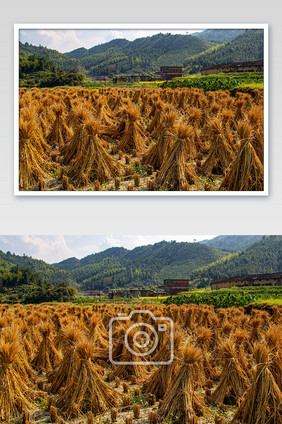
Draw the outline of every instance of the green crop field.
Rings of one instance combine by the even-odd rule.
[[[237,307],[246,306],[252,304],[282,304],[282,287],[273,287],[266,286],[264,287],[247,287],[226,289],[222,289],[213,291],[207,290],[199,292],[189,292],[185,294],[181,294],[176,296],[171,296],[164,300],[165,305],[173,304],[177,305],[188,304],[205,304],[214,306],[216,308],[232,307],[233,306]]]
[[[203,76],[200,75],[183,78],[176,78],[170,81],[166,81],[161,84],[160,87],[164,88],[168,87],[173,89],[179,87],[196,88],[200,88],[206,91],[229,90],[236,88],[240,88],[263,89],[263,72],[244,72],[242,73],[215,74],[211,75]]]

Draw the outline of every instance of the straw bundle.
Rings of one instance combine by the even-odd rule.
[[[180,190],[188,183],[193,184],[197,178],[195,172],[187,162],[188,158],[195,152],[192,139],[193,130],[192,127],[186,126],[182,124],[179,124],[176,131],[176,135],[174,137],[173,145],[170,151],[167,155],[158,175],[156,179],[156,183],[159,188],[165,188],[169,190]]]
[[[54,169],[54,166],[48,158],[42,146],[42,143],[38,131],[38,123],[34,120],[27,121],[20,119],[19,126],[19,188],[25,190],[29,187],[37,183],[42,179],[46,179],[50,178],[50,171]]]
[[[97,366],[90,360],[96,355],[93,346],[86,340],[82,340],[77,343],[75,351],[76,359],[77,363],[76,370],[73,374],[69,382],[61,391],[57,402],[57,406],[68,419],[77,417],[81,413],[86,413],[90,411],[95,415],[99,414],[117,405],[117,393],[102,380],[97,370]]]
[[[242,123],[239,128],[240,130],[240,141],[239,141],[235,158],[231,164],[229,169],[219,189],[234,191],[259,191],[263,190],[263,166],[252,144],[252,134],[251,127],[246,123]]]
[[[219,383],[217,387],[211,395],[211,401],[217,403],[233,403],[240,399],[247,387],[246,378],[244,373],[237,359],[235,346],[232,340],[229,339],[222,343],[220,347],[220,354],[221,358],[224,362],[222,371],[220,377]]]
[[[282,394],[270,370],[271,360],[271,354],[269,348],[256,342],[254,348],[254,353],[256,365],[254,378],[250,387],[246,392],[233,418],[232,423],[236,423],[243,422],[247,424],[263,424],[267,423],[272,424],[282,424]]]
[[[42,397],[42,393],[35,390],[28,382],[19,371],[19,360],[21,353],[21,345],[16,341],[11,343],[0,340],[0,388],[1,386],[0,395],[0,419],[6,421],[10,422],[10,420],[17,417],[26,409],[36,409],[36,401]]]
[[[96,180],[102,183],[120,175],[122,167],[115,159],[110,156],[104,146],[102,141],[99,137],[99,135],[101,128],[100,124],[95,119],[90,119],[85,123],[84,130],[84,150],[83,155],[78,156],[71,165],[68,176],[80,186],[83,186]]]
[[[139,122],[140,114],[138,110],[133,107],[127,108],[127,120],[123,135],[120,141],[119,145],[119,149],[125,152],[131,152],[136,149],[137,154],[144,154],[147,148],[148,140]]]
[[[173,137],[175,134],[175,125],[177,118],[177,114],[173,112],[169,112],[165,117],[163,124],[162,132],[160,133],[156,143],[155,142],[152,146],[144,156],[143,159],[144,163],[152,165],[155,169],[159,169],[162,165],[173,142]]]
[[[230,164],[234,156],[232,149],[226,140],[223,127],[222,122],[219,118],[213,118],[209,123],[210,130],[212,139],[212,143],[208,152],[208,156],[207,158],[201,167],[201,171],[204,173],[209,173],[214,171],[217,173],[222,173]]]
[[[65,121],[64,114],[64,105],[60,104],[53,107],[54,115],[55,113],[56,118],[47,137],[47,141],[52,147],[57,146],[61,148],[64,146],[71,136],[71,131],[68,127]]]
[[[183,351],[183,355],[179,363],[179,369],[177,375],[172,383],[169,391],[165,397],[163,402],[159,410],[159,415],[162,420],[172,420],[175,424],[191,423],[195,422],[197,414],[201,414],[205,406],[204,404],[194,390],[195,382],[199,368],[198,368],[201,356],[201,351],[188,345],[186,345]]]
[[[39,327],[39,331],[42,337],[42,339],[37,351],[32,361],[32,365],[36,370],[48,372],[52,371],[55,366],[60,362],[61,356],[54,346],[52,339],[52,326],[48,323],[42,323]]]

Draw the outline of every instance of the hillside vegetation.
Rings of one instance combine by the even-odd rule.
[[[269,273],[282,271],[282,236],[270,236],[268,237],[264,237],[261,241],[257,242],[241,252],[237,252],[226,257],[214,263],[191,272],[190,277],[196,287],[208,287],[210,283],[216,280],[227,277],[245,275],[259,273]]]
[[[0,267],[3,269],[10,269],[14,265],[21,267],[27,267],[32,269],[37,272],[41,275],[43,279],[51,283],[56,286],[62,281],[69,285],[75,285],[75,280],[65,271],[57,268],[47,263],[42,260],[34,259],[31,257],[25,255],[23,256],[17,255],[10,252],[5,253],[0,250]]]
[[[193,33],[193,36],[196,36],[211,41],[220,42],[218,43],[228,42],[242,34],[247,30],[243,29],[208,29],[201,32]]]
[[[51,302],[58,301],[56,302],[72,301],[76,293],[76,289],[68,286],[63,282],[62,282],[55,286],[52,284],[45,281],[44,280],[39,273],[34,272],[31,268],[14,266],[9,269],[5,267],[0,267],[0,303],[34,303]]]
[[[42,56],[51,61],[53,65],[66,72],[73,70],[91,77],[100,75],[153,73],[159,71],[161,66],[184,65],[184,73],[198,73],[202,67],[219,63],[241,61],[258,60],[263,58],[263,30],[216,30],[208,30],[195,35],[165,34],[161,33],[150,37],[139,38],[133,41],[129,41],[125,39],[116,39],[88,49],[83,47],[64,54],[42,46],[34,46],[27,43],[19,45],[20,57],[29,60],[30,55]]]
[[[278,272],[282,271],[282,236],[264,236],[262,240],[255,242],[249,247],[244,250],[231,253],[227,251],[227,246],[235,246],[236,244],[232,237],[238,237],[237,241],[238,245],[244,246],[243,237],[246,237],[245,245],[257,240],[251,236],[221,236],[213,239],[215,244],[220,244],[225,251],[200,243],[192,243],[162,242],[151,245],[143,246],[130,250],[120,247],[111,248],[101,252],[78,259],[73,257],[52,265],[41,260],[37,260],[29,257],[0,252],[0,272],[10,272],[15,266],[30,268],[40,274],[43,280],[56,286],[63,282],[80,290],[150,286],[155,286],[162,283],[164,278],[190,278],[192,288],[197,287],[201,288],[208,287],[212,281],[230,276],[258,273]],[[105,277],[111,277],[105,281]]]
[[[209,247],[196,243],[161,242],[151,245],[138,247],[130,251],[123,248],[112,248],[100,253],[88,256],[78,261],[73,259],[59,263],[54,265],[63,269],[68,270],[70,274],[77,282],[81,289],[98,289],[101,285],[105,287],[111,288],[153,285],[161,283],[164,278],[187,278],[192,270],[212,262],[223,257],[226,253],[214,248]],[[103,278],[112,277],[112,282],[107,285],[103,285]],[[71,263],[74,265],[71,270]]]
[[[100,46],[96,46],[89,50],[87,56],[84,51],[82,59],[81,57],[79,62],[89,76],[100,75],[107,75],[111,71],[118,74],[123,73],[146,73],[159,71],[160,66],[167,65],[181,65],[192,56],[196,55],[214,46],[216,43],[188,35],[159,34],[149,37],[140,38],[130,42],[126,40],[114,40]],[[67,54],[68,56],[77,57],[77,52],[75,51]]]
[[[257,30],[253,29],[245,32],[227,43],[224,43],[211,50],[190,58],[188,62],[184,62],[184,73],[194,74],[200,72],[202,68],[217,64],[235,62],[245,61],[262,60],[264,55],[264,31],[260,29]]]
[[[47,57],[33,54],[20,54],[19,61],[19,87],[40,87],[71,86],[81,85],[85,79],[85,75],[76,71],[74,68],[67,71],[62,70],[49,59]]]
[[[260,287],[235,287],[227,289],[223,289],[212,291],[205,290],[187,293],[168,297],[162,302],[167,305],[174,304],[179,306],[185,304],[211,305],[215,308],[241,307],[253,304],[262,304],[273,303],[282,304],[282,287],[267,287],[264,286]]]
[[[201,241],[201,243],[210,246],[215,247],[221,250],[234,251],[243,250],[249,247],[256,242],[260,241],[264,237],[261,235],[221,235],[214,238],[207,240]]]
[[[73,69],[79,72],[83,72],[89,76],[102,75],[107,75],[110,73],[140,73],[157,72],[162,65],[182,65],[185,60],[206,50],[217,44],[200,38],[186,35],[158,34],[151,37],[143,37],[130,42],[122,39],[116,39],[104,44],[96,46],[90,49],[81,48],[65,54],[41,46],[39,47],[27,44],[20,43],[20,54],[26,53],[45,56],[57,66],[66,71]]]

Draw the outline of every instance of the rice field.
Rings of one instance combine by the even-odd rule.
[[[282,375],[281,350],[282,311],[277,305],[266,311],[254,309],[248,314],[241,308],[216,309],[206,305],[135,305],[135,309],[125,304],[96,304],[91,307],[61,304],[55,305],[26,305],[0,305],[0,421],[11,423],[69,423],[168,424],[215,423],[278,424],[282,422]],[[170,330],[173,325],[173,333],[164,330]]]
[[[206,92],[196,88],[139,88],[133,89],[108,87],[95,90],[77,88],[31,89],[21,88],[19,96],[19,190],[24,191],[262,191],[264,187],[263,172],[264,160],[263,107],[263,90],[254,90],[250,93],[222,91]]]

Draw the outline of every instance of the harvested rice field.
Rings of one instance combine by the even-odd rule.
[[[0,421],[10,423],[65,423],[172,424],[211,423],[282,424],[282,378],[281,347],[282,313],[280,307],[274,306],[267,311],[253,309],[248,313],[242,308],[215,309],[206,305],[135,305],[134,309],[126,304],[94,304],[90,307],[64,304],[50,305],[2,305],[0,311]]]
[[[163,191],[245,191],[256,192],[264,190],[263,90],[254,90],[249,93],[222,91],[208,92],[195,88],[138,88],[134,89],[106,87],[95,90],[77,88],[31,89],[21,88],[19,95],[19,191],[26,191]]]

